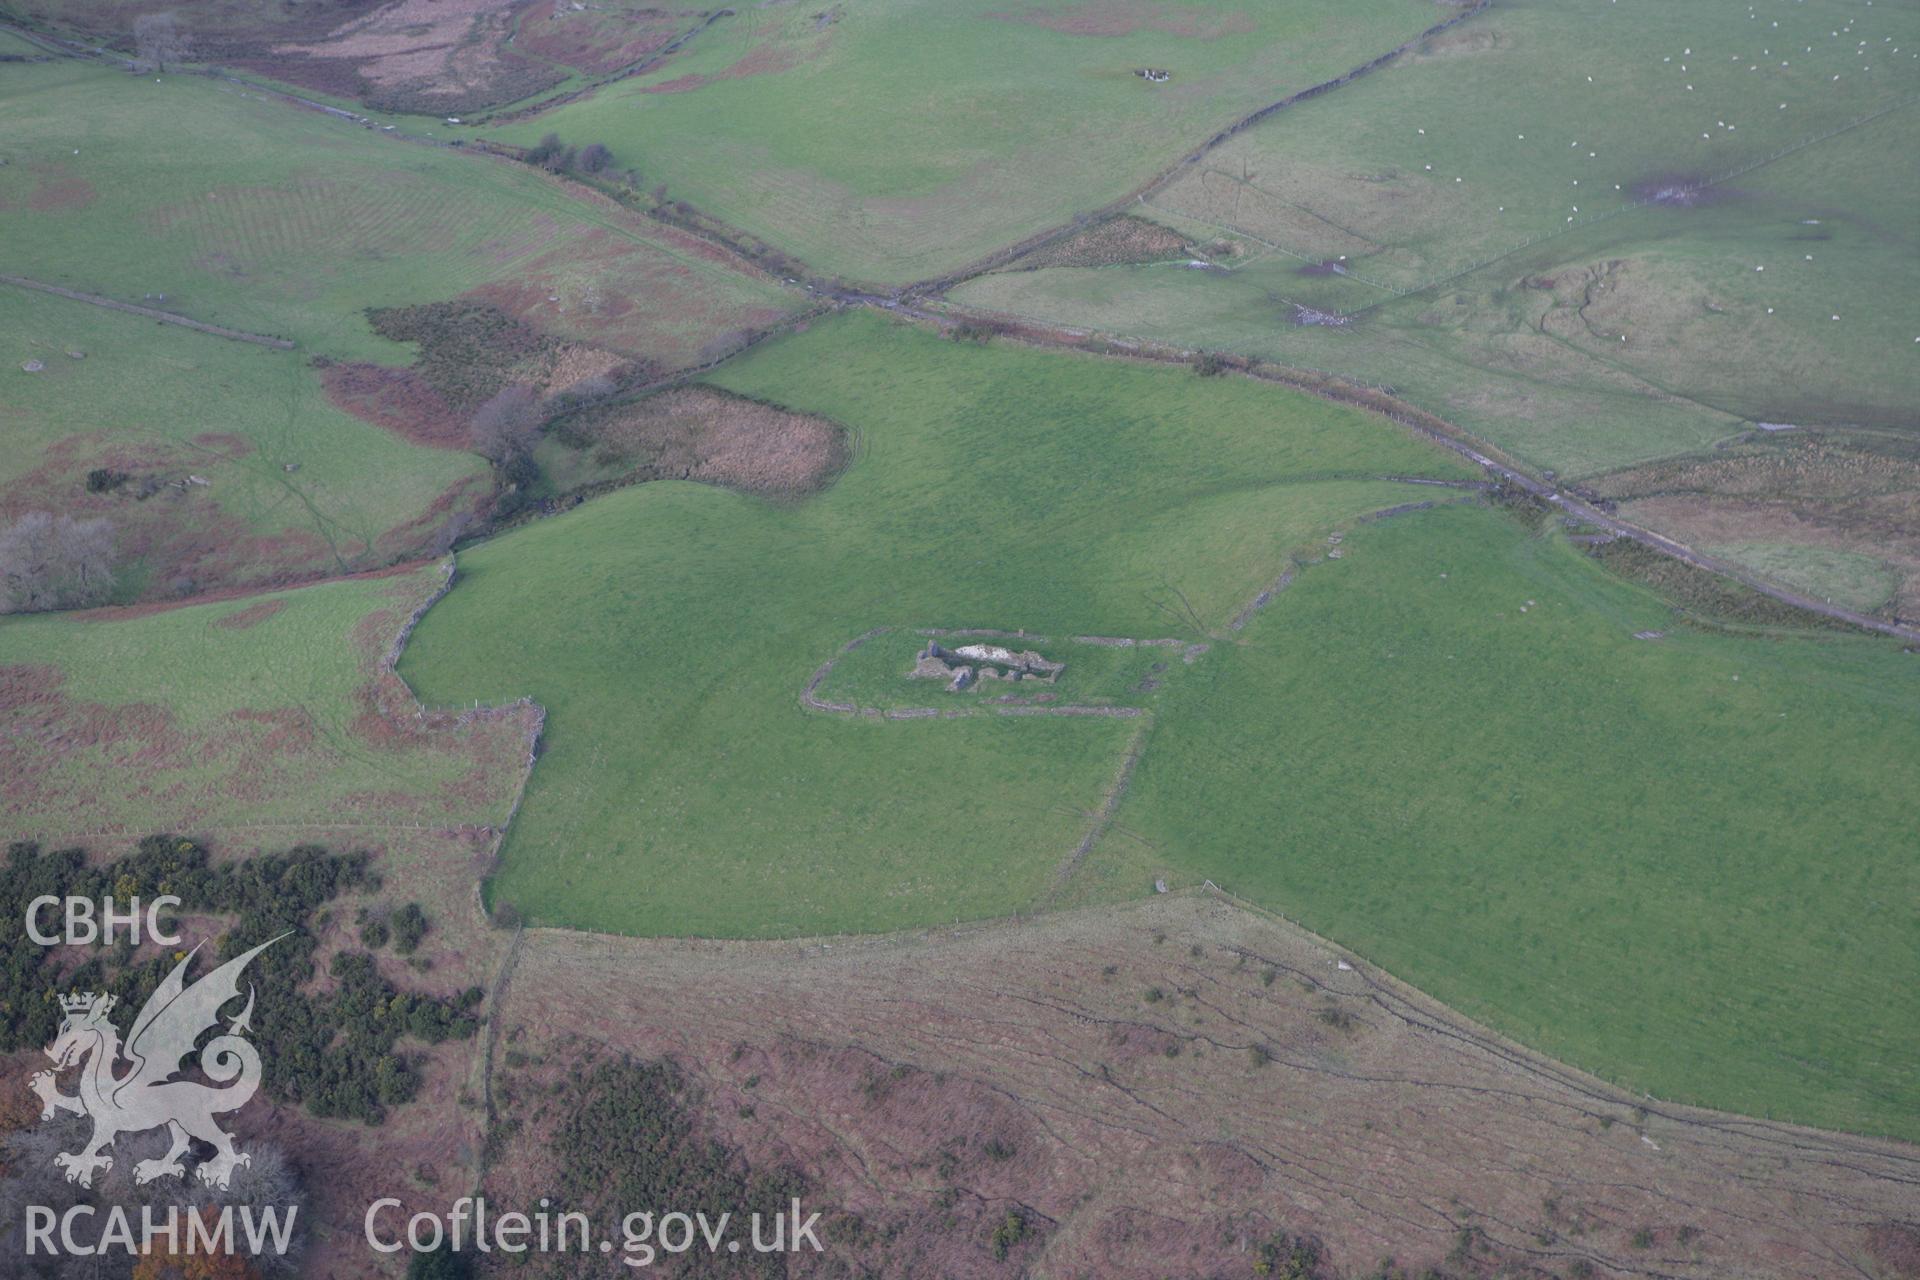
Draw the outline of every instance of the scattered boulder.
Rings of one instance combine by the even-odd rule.
[[[1013,652],[1000,646],[980,644],[966,645],[950,652],[936,641],[931,641],[918,654],[909,678],[946,680],[949,692],[959,692],[971,687],[979,680],[992,679],[1015,681],[1032,678],[1051,684],[1066,664],[1050,661],[1034,651]]]
[[[1030,677],[1052,683],[1067,664],[1048,660],[1035,651],[1029,650],[1016,653],[1002,646],[982,644],[960,646],[955,652],[959,657],[983,664],[982,676],[1016,680]]]

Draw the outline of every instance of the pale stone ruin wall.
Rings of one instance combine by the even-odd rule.
[[[1032,680],[1052,684],[1067,664],[1048,660],[1032,649],[1016,652],[1001,646],[985,644],[964,645],[950,651],[933,639],[918,655],[910,677],[918,679],[939,679],[945,681],[950,692],[960,692],[983,680],[1023,681]]]

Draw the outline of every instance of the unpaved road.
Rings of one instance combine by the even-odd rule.
[[[0,274],[0,282],[146,318],[228,339],[290,351],[296,344],[290,340],[236,330],[192,319],[175,313],[130,303],[8,274]]]

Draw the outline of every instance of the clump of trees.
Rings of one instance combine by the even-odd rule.
[[[470,441],[474,450],[493,464],[498,474],[503,495],[500,512],[509,512],[522,504],[525,492],[538,477],[538,466],[533,457],[545,419],[538,392],[530,385],[515,383],[504,387],[479,406],[470,420]]]
[[[369,950],[379,950],[392,940],[394,952],[403,956],[410,956],[416,951],[430,928],[428,917],[418,902],[410,902],[389,915],[363,909],[357,919],[361,944]]]
[[[132,855],[92,868],[79,848],[43,853],[35,843],[14,843],[0,872],[0,917],[23,920],[28,903],[42,895],[149,900],[164,893],[179,896],[186,910],[234,917],[229,929],[195,961],[188,980],[266,940],[286,935],[252,962],[247,976],[258,992],[253,1035],[267,1069],[262,1088],[276,1099],[305,1105],[311,1113],[381,1124],[388,1108],[410,1101],[420,1085],[414,1057],[400,1046],[406,1037],[431,1044],[474,1036],[484,992],[477,985],[447,998],[396,990],[366,951],[341,951],[331,960],[332,990],[312,993],[305,990],[315,972],[315,917],[340,893],[377,889],[366,852],[338,854],[312,844],[235,863],[213,864],[199,843],[169,834],[144,838]],[[170,953],[136,963],[132,946],[121,939],[113,947],[42,948],[17,928],[0,935],[0,1052],[43,1047],[53,1041],[61,1017],[53,990],[108,991],[123,1007],[138,1010],[177,962]],[[63,973],[60,953],[77,951],[85,958]]]
[[[394,950],[402,956],[410,955],[416,951],[429,929],[429,922],[422,907],[416,902],[410,902],[394,913],[392,924],[394,939]]]
[[[1012,1250],[1028,1239],[1031,1233],[1031,1227],[1024,1215],[1017,1210],[1011,1210],[994,1229],[988,1239],[996,1261],[1005,1261]]]
[[[520,382],[503,387],[479,406],[470,420],[470,441],[474,450],[504,469],[508,469],[519,459],[530,452],[538,441],[543,420],[538,392],[531,386]]]
[[[113,586],[114,544],[112,524],[104,518],[82,519],[31,511],[10,524],[0,526],[0,613],[40,611],[91,606],[105,601]]]
[[[769,1221],[808,1191],[804,1175],[792,1169],[752,1169],[740,1152],[702,1134],[698,1114],[702,1094],[669,1059],[644,1061],[622,1058],[588,1068],[576,1067],[558,1103],[561,1114],[548,1143],[560,1175],[558,1206],[612,1219],[632,1205],[725,1206],[741,1221],[756,1212]],[[786,1277],[786,1261],[781,1255],[738,1254],[712,1265],[711,1273],[753,1277]]]
[[[1323,1268],[1323,1251],[1318,1241],[1309,1237],[1292,1235],[1280,1230],[1257,1245],[1254,1252],[1254,1275],[1279,1280],[1319,1280],[1326,1274]]]
[[[474,1274],[470,1253],[453,1250],[451,1242],[443,1240],[441,1246],[429,1252],[415,1252],[410,1255],[406,1276],[408,1280],[468,1280]]]
[[[524,153],[523,159],[527,163],[556,173],[569,172],[596,175],[603,172],[611,165],[613,157],[609,148],[598,142],[579,148],[564,144],[557,133],[549,132]]]
[[[613,377],[601,376],[588,379],[552,397],[543,399],[535,387],[519,382],[502,387],[479,406],[469,420],[469,442],[473,450],[493,463],[500,484],[495,516],[509,516],[526,504],[528,492],[539,478],[539,468],[533,453],[549,423],[620,393],[620,382]]]

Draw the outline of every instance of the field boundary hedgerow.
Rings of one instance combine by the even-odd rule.
[[[527,930],[524,925],[515,925],[513,936],[494,976],[488,986],[485,1007],[493,1012],[499,1010],[510,986],[513,972],[519,958]],[[479,1051],[481,1074],[482,1106],[489,1126],[497,1121],[493,1084],[493,1065],[498,1037],[498,1017],[491,1017],[487,1020]],[[480,1157],[483,1177],[489,1152],[483,1147]],[[476,881],[474,888],[477,896],[481,893],[482,884]]]
[[[538,757],[540,739],[545,727],[546,710],[530,697],[523,696],[504,704],[482,708],[476,703],[472,711],[456,716],[455,725],[462,725],[474,719],[505,718],[523,711],[531,716],[526,732],[526,759],[520,773],[506,814],[493,829],[496,852],[520,807]],[[408,640],[425,614],[451,591],[457,580],[457,559],[451,553],[440,563],[441,580],[435,589],[412,610],[379,660],[378,679],[403,691],[412,704],[416,720],[424,720],[428,712],[425,703],[397,671],[397,666]]]
[[[1080,841],[1055,871],[1052,883],[1030,910],[1045,911],[1055,904],[1088,856],[1099,844],[1111,827],[1130,788],[1135,771],[1144,752],[1153,721],[1149,718],[1136,727],[1125,748],[1119,768],[1099,807],[1093,812],[1088,829]]]

